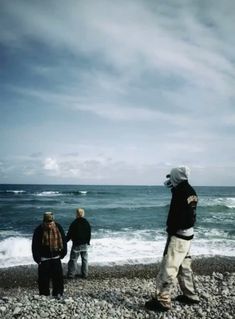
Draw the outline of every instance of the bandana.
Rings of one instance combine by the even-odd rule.
[[[50,251],[58,251],[62,249],[63,247],[62,237],[60,232],[58,228],[55,223],[55,222],[50,223],[52,224],[43,223],[43,229],[42,244],[49,247],[50,249]]]

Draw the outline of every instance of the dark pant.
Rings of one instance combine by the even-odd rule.
[[[41,262],[38,267],[38,278],[39,294],[42,295],[46,295],[46,296],[50,295],[50,279],[52,282],[52,294],[53,296],[57,296],[58,294],[63,295],[64,288],[63,277],[63,273],[62,268],[61,261],[58,257],[58,259],[52,259],[44,261]]]

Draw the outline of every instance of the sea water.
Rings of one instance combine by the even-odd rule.
[[[31,243],[33,231],[42,221],[43,212],[51,211],[55,214],[56,221],[60,223],[67,233],[70,223],[74,220],[76,208],[81,207],[85,209],[85,216],[92,226],[92,237],[89,249],[89,263],[95,265],[106,265],[132,263],[150,263],[158,261],[162,255],[166,239],[165,227],[171,197],[171,193],[167,188],[160,186],[99,186],[65,185],[0,185],[0,267],[9,267],[19,265],[32,264]],[[193,255],[208,256],[220,255],[225,256],[235,256],[235,230],[234,224],[235,210],[235,187],[195,187],[199,197],[199,202],[197,212],[197,222],[195,228],[195,234],[191,250]],[[67,255],[63,261],[68,261],[71,242],[69,242]]]

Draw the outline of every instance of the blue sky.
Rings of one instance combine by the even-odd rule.
[[[0,160],[0,183],[61,183],[84,184],[134,184],[161,185],[167,172],[174,166],[185,164],[191,168],[191,182],[196,185],[235,185],[235,88],[235,2],[227,0],[195,0],[164,1],[128,0],[110,1],[106,0],[92,1],[49,1],[0,0],[0,131],[1,137]]]

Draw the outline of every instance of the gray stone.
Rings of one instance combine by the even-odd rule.
[[[13,316],[16,316],[20,314],[22,310],[21,309],[21,308],[17,306],[17,308],[16,306],[13,312]]]
[[[1,314],[2,313],[6,311],[8,309],[4,306],[1,306],[0,309]]]
[[[39,314],[41,318],[45,318],[49,317],[49,314],[46,312],[42,311],[41,310]]]

